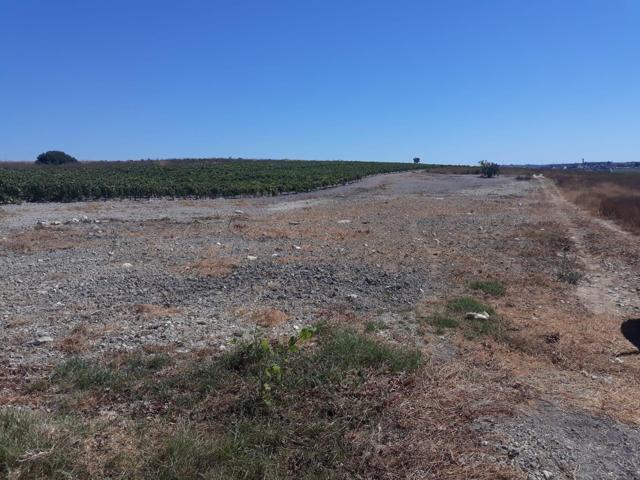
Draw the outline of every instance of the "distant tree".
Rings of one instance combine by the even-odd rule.
[[[76,163],[79,161],[77,159],[61,151],[48,151],[39,155],[35,163],[39,164],[58,165],[72,163]]]
[[[482,176],[487,178],[491,178],[499,174],[499,165],[495,163],[490,162],[486,160],[482,160],[480,163],[480,172]]]
[[[420,159],[419,157],[415,157],[414,159],[413,157],[413,163],[416,164],[420,163]]]

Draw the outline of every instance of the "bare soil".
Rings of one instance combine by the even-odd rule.
[[[63,359],[75,356],[98,359],[150,347],[176,356],[229,348],[238,338],[250,338],[258,328],[272,336],[288,334],[308,324],[328,320],[362,328],[369,323],[385,326],[374,334],[384,341],[421,348],[428,362],[410,397],[391,396],[389,413],[371,438],[356,441],[372,443],[366,458],[374,478],[444,478],[497,478],[497,464],[503,478],[561,479],[640,478],[640,385],[640,354],[619,332],[622,321],[640,317],[640,243],[638,237],[607,221],[595,218],[566,200],[549,180],[517,181],[511,177],[484,179],[473,176],[412,172],[371,177],[351,185],[309,193],[271,198],[123,201],[12,205],[0,208],[0,405],[52,409],[52,400],[32,389],[33,384],[48,376]],[[447,300],[470,295],[496,308],[500,334],[472,337],[455,328],[440,330],[422,320],[446,308]],[[495,280],[507,287],[502,297],[471,290],[472,281]]]

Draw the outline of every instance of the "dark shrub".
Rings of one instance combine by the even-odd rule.
[[[36,162],[38,164],[58,165],[72,163],[76,163],[79,161],[77,159],[61,151],[48,151],[39,155],[38,156]]]
[[[491,178],[499,174],[499,165],[485,160],[480,162],[480,171],[482,176],[487,178]]]

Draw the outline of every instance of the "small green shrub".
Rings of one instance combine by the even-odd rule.
[[[487,280],[485,281],[475,281],[470,283],[469,287],[474,290],[479,290],[487,294],[495,296],[503,296],[506,291],[505,285],[500,282],[495,280]]]
[[[456,319],[441,313],[436,313],[422,319],[426,323],[436,328],[436,333],[441,334],[447,329],[455,328],[459,326],[459,321]]]

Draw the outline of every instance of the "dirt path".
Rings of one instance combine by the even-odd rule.
[[[549,181],[544,181],[543,186],[562,222],[566,227],[575,246],[576,255],[584,268],[584,281],[579,283],[578,294],[584,302],[595,314],[611,320],[613,326],[618,325],[626,319],[640,317],[640,271],[638,267],[640,252],[638,237],[622,229],[612,222],[596,218],[565,199],[554,184]]]

